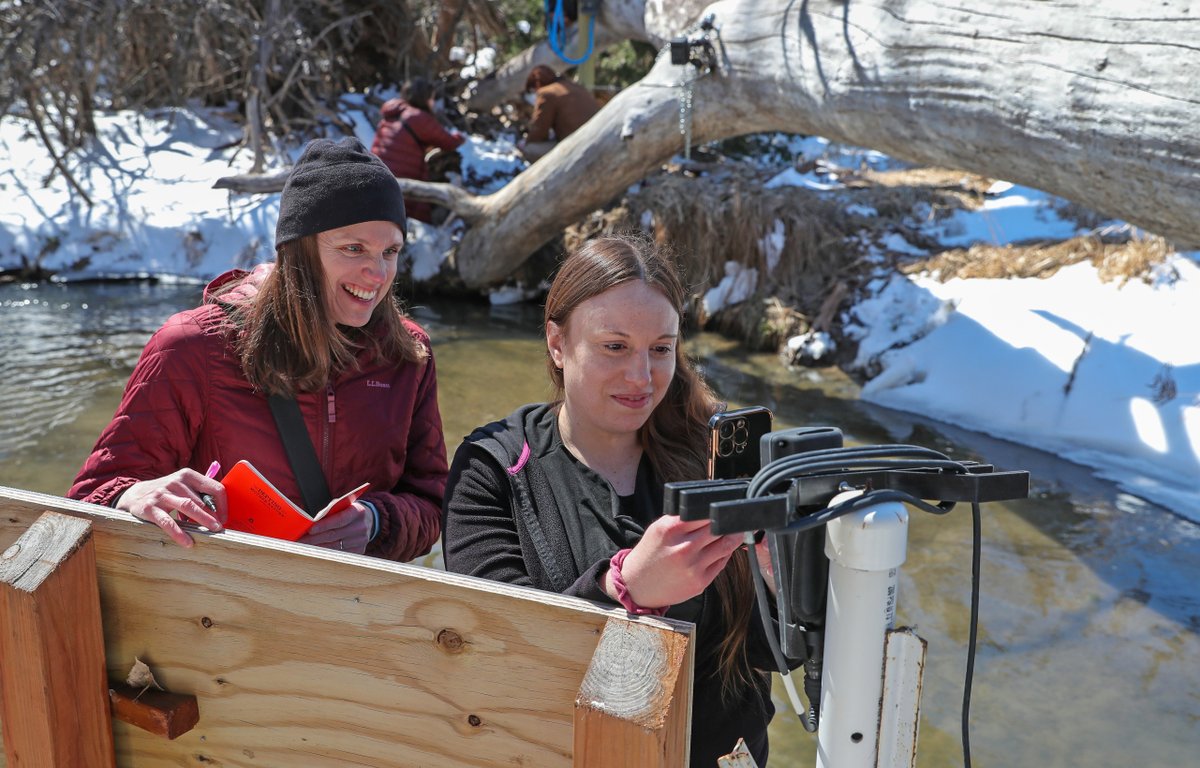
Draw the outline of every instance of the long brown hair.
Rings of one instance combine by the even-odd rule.
[[[336,325],[328,310],[323,266],[315,233],[280,245],[277,249],[276,265],[250,300],[225,302],[232,322],[240,331],[235,344],[246,376],[254,388],[264,393],[288,396],[322,389],[337,372],[356,368],[358,351],[368,347],[377,358],[394,363],[425,361],[429,350],[409,333],[403,322],[404,314],[398,300],[392,292],[376,307],[369,322],[360,329]],[[217,300],[238,293],[236,282],[223,293],[218,291]]]
[[[685,313],[686,291],[668,250],[639,235],[616,235],[591,239],[564,260],[547,295],[543,328],[552,322],[564,329],[573,311],[583,302],[624,283],[637,279],[668,298],[682,323]],[[661,482],[703,478],[706,470],[707,421],[722,405],[685,355],[681,338],[675,346],[675,374],[663,399],[638,432],[639,443]],[[752,682],[753,673],[746,656],[745,646],[754,597],[750,569],[742,552],[735,553],[715,582],[725,634],[718,651],[723,694],[728,697]],[[564,397],[564,375],[547,352],[547,367],[558,401]]]
[[[548,66],[539,64],[532,68],[526,79],[524,87],[524,92],[532,92],[537,90],[558,80],[559,76],[555,71]]]

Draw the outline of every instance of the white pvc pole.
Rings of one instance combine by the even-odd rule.
[[[817,758],[817,768],[873,768],[876,764],[884,656],[885,633],[895,625],[897,572],[906,557],[908,514],[902,503],[889,500],[828,522],[825,551],[830,560],[830,567]],[[833,498],[831,506],[862,493],[854,490]]]

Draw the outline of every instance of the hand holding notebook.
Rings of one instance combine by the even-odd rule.
[[[229,515],[225,526],[230,529],[294,541],[305,535],[317,521],[351,506],[369,487],[369,483],[365,483],[347,493],[335,498],[314,516],[310,516],[304,509],[290,500],[281,492],[249,462],[243,460],[238,462],[221,481],[225,488]]]

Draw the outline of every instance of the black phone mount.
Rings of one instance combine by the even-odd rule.
[[[997,472],[991,464],[953,461],[934,451],[913,446],[870,446],[844,449],[842,431],[834,427],[806,427],[769,433],[760,439],[760,472],[751,479],[674,482],[664,486],[664,511],[687,520],[709,519],[714,535],[765,531],[773,567],[777,601],[780,648],[789,666],[804,663],[806,693],[814,708],[809,718],[815,721],[819,690],[829,562],[824,552],[824,524],[845,511],[829,505],[836,495],[848,490],[862,490],[865,498],[880,490],[943,515],[960,502],[983,502],[1027,498],[1029,489],[1028,471]]]
[[[818,528],[792,532],[782,530],[784,526],[731,523],[748,502],[759,501],[746,498],[751,479],[716,479],[667,483],[664,487],[664,512],[691,521],[710,518],[712,531],[718,534],[766,530],[774,574],[781,651],[790,663],[804,663],[806,695],[811,703],[818,700],[829,563],[824,551],[824,531]],[[817,426],[775,431],[760,438],[760,468],[785,457],[843,447],[842,431],[836,427]],[[761,520],[761,514],[754,514],[754,522]],[[715,515],[721,515],[720,531]]]
[[[936,466],[914,466],[864,470],[844,469],[791,480],[786,492],[751,498],[729,498],[714,494],[708,498],[707,515],[712,522],[712,532],[719,535],[749,531],[795,532],[820,527],[830,518],[820,513],[837,494],[847,490],[892,490],[918,499],[937,500],[939,509],[947,513],[959,502],[985,502],[1027,498],[1030,474],[1025,471],[997,472],[993,465],[966,461],[959,462],[960,472]],[[705,516],[699,509],[699,498],[691,501],[699,520]]]

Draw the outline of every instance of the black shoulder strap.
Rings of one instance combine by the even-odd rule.
[[[305,508],[311,517],[325,507],[332,498],[296,400],[272,394],[268,399],[270,407],[303,499]]]
[[[423,146],[423,143],[407,122],[401,119],[401,125],[404,130],[412,137],[419,147]]]
[[[535,551],[554,590],[561,593],[571,586],[573,580],[563,571],[543,528],[537,510],[557,514],[557,505],[550,490],[548,481],[538,462],[526,455],[522,464],[522,454],[530,450],[527,443],[523,443],[520,449],[513,451],[494,436],[477,441],[477,444],[492,456],[508,475],[516,504],[516,513],[524,523]]]

